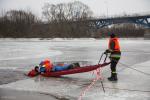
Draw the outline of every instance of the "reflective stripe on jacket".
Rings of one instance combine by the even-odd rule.
[[[121,53],[119,54],[111,54],[110,57],[113,58],[120,58],[121,57]]]
[[[120,47],[118,38],[116,37],[114,38],[110,38],[109,41],[108,47],[111,52],[111,53],[110,57],[113,58],[115,58],[120,59],[121,55]]]

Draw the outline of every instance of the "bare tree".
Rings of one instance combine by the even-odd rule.
[[[37,21],[37,17],[36,19],[35,15],[30,12],[28,12],[20,10],[12,10],[8,11],[0,18],[4,21],[0,23],[2,25],[1,27],[4,33],[3,34],[4,38],[5,36],[8,37],[28,37],[33,34],[30,34],[32,26],[33,23],[34,25]]]
[[[49,24],[51,34],[56,33],[53,35],[57,36],[62,37],[66,36],[65,37],[73,36],[71,37],[80,37],[85,35],[86,37],[88,30],[87,24],[89,24],[81,21],[84,20],[85,20],[91,17],[92,16],[92,12],[88,6],[78,1],[74,1],[76,2],[66,3],[62,3],[55,5],[54,4],[50,4],[46,3],[43,8],[43,15],[48,22]],[[76,22],[73,22],[74,21]]]

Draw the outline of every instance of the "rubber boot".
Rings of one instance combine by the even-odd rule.
[[[80,67],[79,63],[74,63],[70,65],[69,64],[68,69],[72,69],[78,67]]]
[[[107,80],[110,80],[112,77],[113,76],[111,72],[111,76],[107,78],[109,79]]]
[[[117,81],[118,80],[117,75],[117,73],[113,73],[112,72],[111,77],[108,78],[109,81]]]
[[[78,63],[74,63],[72,64],[76,67],[80,67],[80,64]]]

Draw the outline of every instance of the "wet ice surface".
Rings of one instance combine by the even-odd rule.
[[[20,100],[20,98],[24,100],[27,95],[29,100],[41,100],[42,97],[44,100],[48,99],[53,100],[77,100],[81,92],[90,84],[92,80],[95,76],[91,72],[87,73],[77,74],[64,76],[59,78],[45,78],[40,76],[33,78],[27,78],[23,73],[29,70],[43,59],[49,57],[54,62],[64,62],[69,63],[74,62],[78,62],[82,65],[97,64],[98,61],[101,54],[107,47],[107,40],[43,40],[39,41],[39,40],[35,41],[31,40],[32,41],[22,40],[24,41],[16,40],[1,40],[0,43],[0,77],[0,99],[5,100]],[[118,64],[118,75],[119,81],[116,83],[108,82],[107,78],[110,74],[110,70],[108,66],[102,69],[103,82],[106,91],[104,94],[99,80],[96,84],[86,94],[83,98],[83,100],[97,100],[101,99],[106,100],[142,100],[140,99],[146,100],[150,100],[150,84],[149,86],[150,78],[150,69],[149,65],[150,65],[150,40],[121,40],[122,53],[122,57],[120,61],[122,63],[146,73],[146,74],[141,73],[126,67],[121,64]]]

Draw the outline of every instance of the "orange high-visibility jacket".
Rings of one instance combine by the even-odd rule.
[[[108,48],[112,51],[120,51],[120,47],[118,38],[116,37],[114,38],[110,38],[109,41]],[[114,44],[112,48],[112,41]]]

